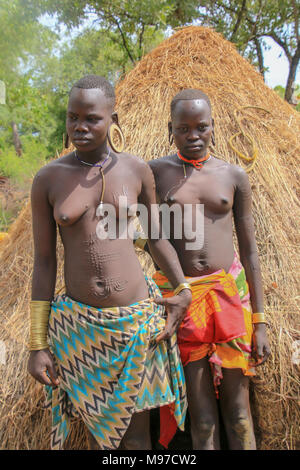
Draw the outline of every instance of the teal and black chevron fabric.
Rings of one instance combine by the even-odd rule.
[[[184,376],[175,335],[169,340],[156,344],[155,337],[163,330],[165,323],[163,307],[156,305],[150,298],[161,296],[160,291],[152,280],[146,278],[149,288],[149,298],[126,307],[105,308],[101,309],[90,307],[75,301],[65,295],[58,295],[52,304],[49,322],[49,343],[56,360],[60,378],[60,385],[56,388],[47,387],[47,405],[52,407],[52,416],[51,449],[62,449],[70,428],[70,420],[73,415],[79,415],[103,450],[117,448],[129,425],[133,413],[174,403],[174,416],[179,428],[183,429],[187,406]]]

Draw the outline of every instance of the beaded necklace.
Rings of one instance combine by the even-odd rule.
[[[97,208],[96,209],[96,216],[104,215],[102,213],[102,211],[103,201],[105,189],[105,178],[104,174],[103,169],[104,164],[107,162],[110,156],[110,147],[106,158],[104,159],[102,163],[98,163],[92,164],[84,161],[80,159],[77,153],[77,150],[74,151],[75,156],[79,161],[81,163],[88,166],[93,167],[99,167],[100,169],[101,176],[102,180],[102,190],[99,204]]]
[[[185,162],[186,162],[193,165],[197,170],[201,170],[199,169],[202,168],[203,164],[210,160],[211,156],[212,155],[206,155],[204,158],[196,160],[189,160],[182,156],[178,150],[177,154],[178,158],[182,160],[183,166],[184,178],[180,180],[177,184],[172,186],[165,195],[164,200],[166,203],[169,199],[169,197],[170,193],[180,187],[184,182],[187,177]]]
[[[208,157],[208,154],[204,157],[201,159],[195,160],[191,160],[187,159],[181,155],[179,151],[177,153],[178,158],[182,160],[183,162],[184,178],[186,178],[186,169],[184,161],[185,162],[191,164],[198,170],[200,170],[203,166],[203,164],[210,160],[211,156],[210,154]]]

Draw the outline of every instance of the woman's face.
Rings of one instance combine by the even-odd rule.
[[[212,123],[211,112],[210,108],[206,101],[198,99],[194,100],[181,100],[177,103],[172,115],[172,132],[175,144],[181,154],[187,158],[196,160],[205,157],[207,153],[213,129]]]
[[[86,152],[93,151],[102,146],[106,141],[108,129],[112,121],[112,105],[110,101],[104,94],[102,90],[98,89],[89,89],[73,88],[69,100],[67,112],[66,125],[67,132],[72,143],[79,151]]]

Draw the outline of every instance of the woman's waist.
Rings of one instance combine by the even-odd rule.
[[[185,275],[186,281],[192,285],[205,282],[205,284],[209,283],[214,284],[220,281],[229,276],[236,278],[238,274],[244,271],[236,252],[233,252],[233,256],[229,263],[229,267],[225,269],[223,266],[217,265],[211,267],[211,269],[201,271],[198,270],[193,274],[197,273],[199,275],[194,275],[190,274],[190,268],[187,273],[183,265],[183,270]],[[153,279],[158,283],[159,287],[163,287],[159,283],[164,282],[166,288],[172,289],[172,287],[165,275],[162,271],[158,269],[154,274]]]
[[[141,301],[150,297],[148,287],[143,272],[133,278],[127,274],[114,273],[112,272],[100,277],[94,275],[88,276],[84,279],[73,276],[69,277],[65,275],[65,292],[67,296],[81,303],[98,308],[116,307],[130,305],[135,302]]]
[[[86,321],[94,323],[103,322],[107,325],[108,323],[112,326],[117,325],[119,321],[129,321],[133,328],[133,323],[142,323],[148,319],[154,318],[154,324],[160,323],[164,317],[164,308],[153,302],[153,298],[161,295],[157,286],[151,278],[145,277],[145,281],[147,288],[147,297],[132,303],[120,305],[104,305],[103,301],[100,306],[90,298],[86,299],[81,296],[73,296],[66,290],[57,294],[52,302],[51,322],[55,321],[55,318],[60,318],[61,315],[69,316],[71,323],[76,317],[77,321]]]
[[[222,249],[220,253],[216,251],[210,251],[206,249],[193,252],[185,250],[186,251],[177,251],[178,257],[184,273],[186,277],[199,278],[215,273],[223,269],[225,272],[229,272],[233,262],[235,255],[234,249],[232,246],[225,254]]]

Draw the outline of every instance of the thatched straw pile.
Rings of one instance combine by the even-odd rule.
[[[256,106],[267,111],[253,108],[240,111],[244,130],[252,136],[258,148],[257,164],[249,174],[252,183],[257,239],[264,281],[267,318],[270,323],[269,336],[273,353],[267,364],[259,369],[252,388],[252,404],[259,449],[299,449],[299,367],[296,363],[295,342],[300,336],[296,329],[299,297],[299,240],[296,223],[300,215],[297,187],[299,172],[297,159],[300,141],[300,115],[263,84],[262,78],[246,60],[239,56],[233,45],[211,30],[200,27],[189,27],[178,32],[146,56],[125,78],[117,87],[117,108],[124,133],[127,138],[127,150],[148,160],[169,153],[167,126],[171,98],[183,87],[200,88],[211,97],[216,135],[215,155],[243,166],[228,145],[228,138],[240,130],[233,114],[235,109],[245,106]],[[32,252],[30,210],[26,207],[11,229],[10,238],[2,242],[0,298],[1,306],[1,339],[7,347],[6,365],[1,365],[0,414],[0,435],[1,449],[48,449],[49,415],[41,410],[42,390],[26,373],[27,354],[25,344],[28,334],[28,309],[32,264]],[[75,427],[69,443],[72,448],[85,448],[85,434],[80,427]],[[251,145],[242,137],[238,137],[234,144],[245,153],[251,153]],[[62,284],[61,266],[57,288]]]

